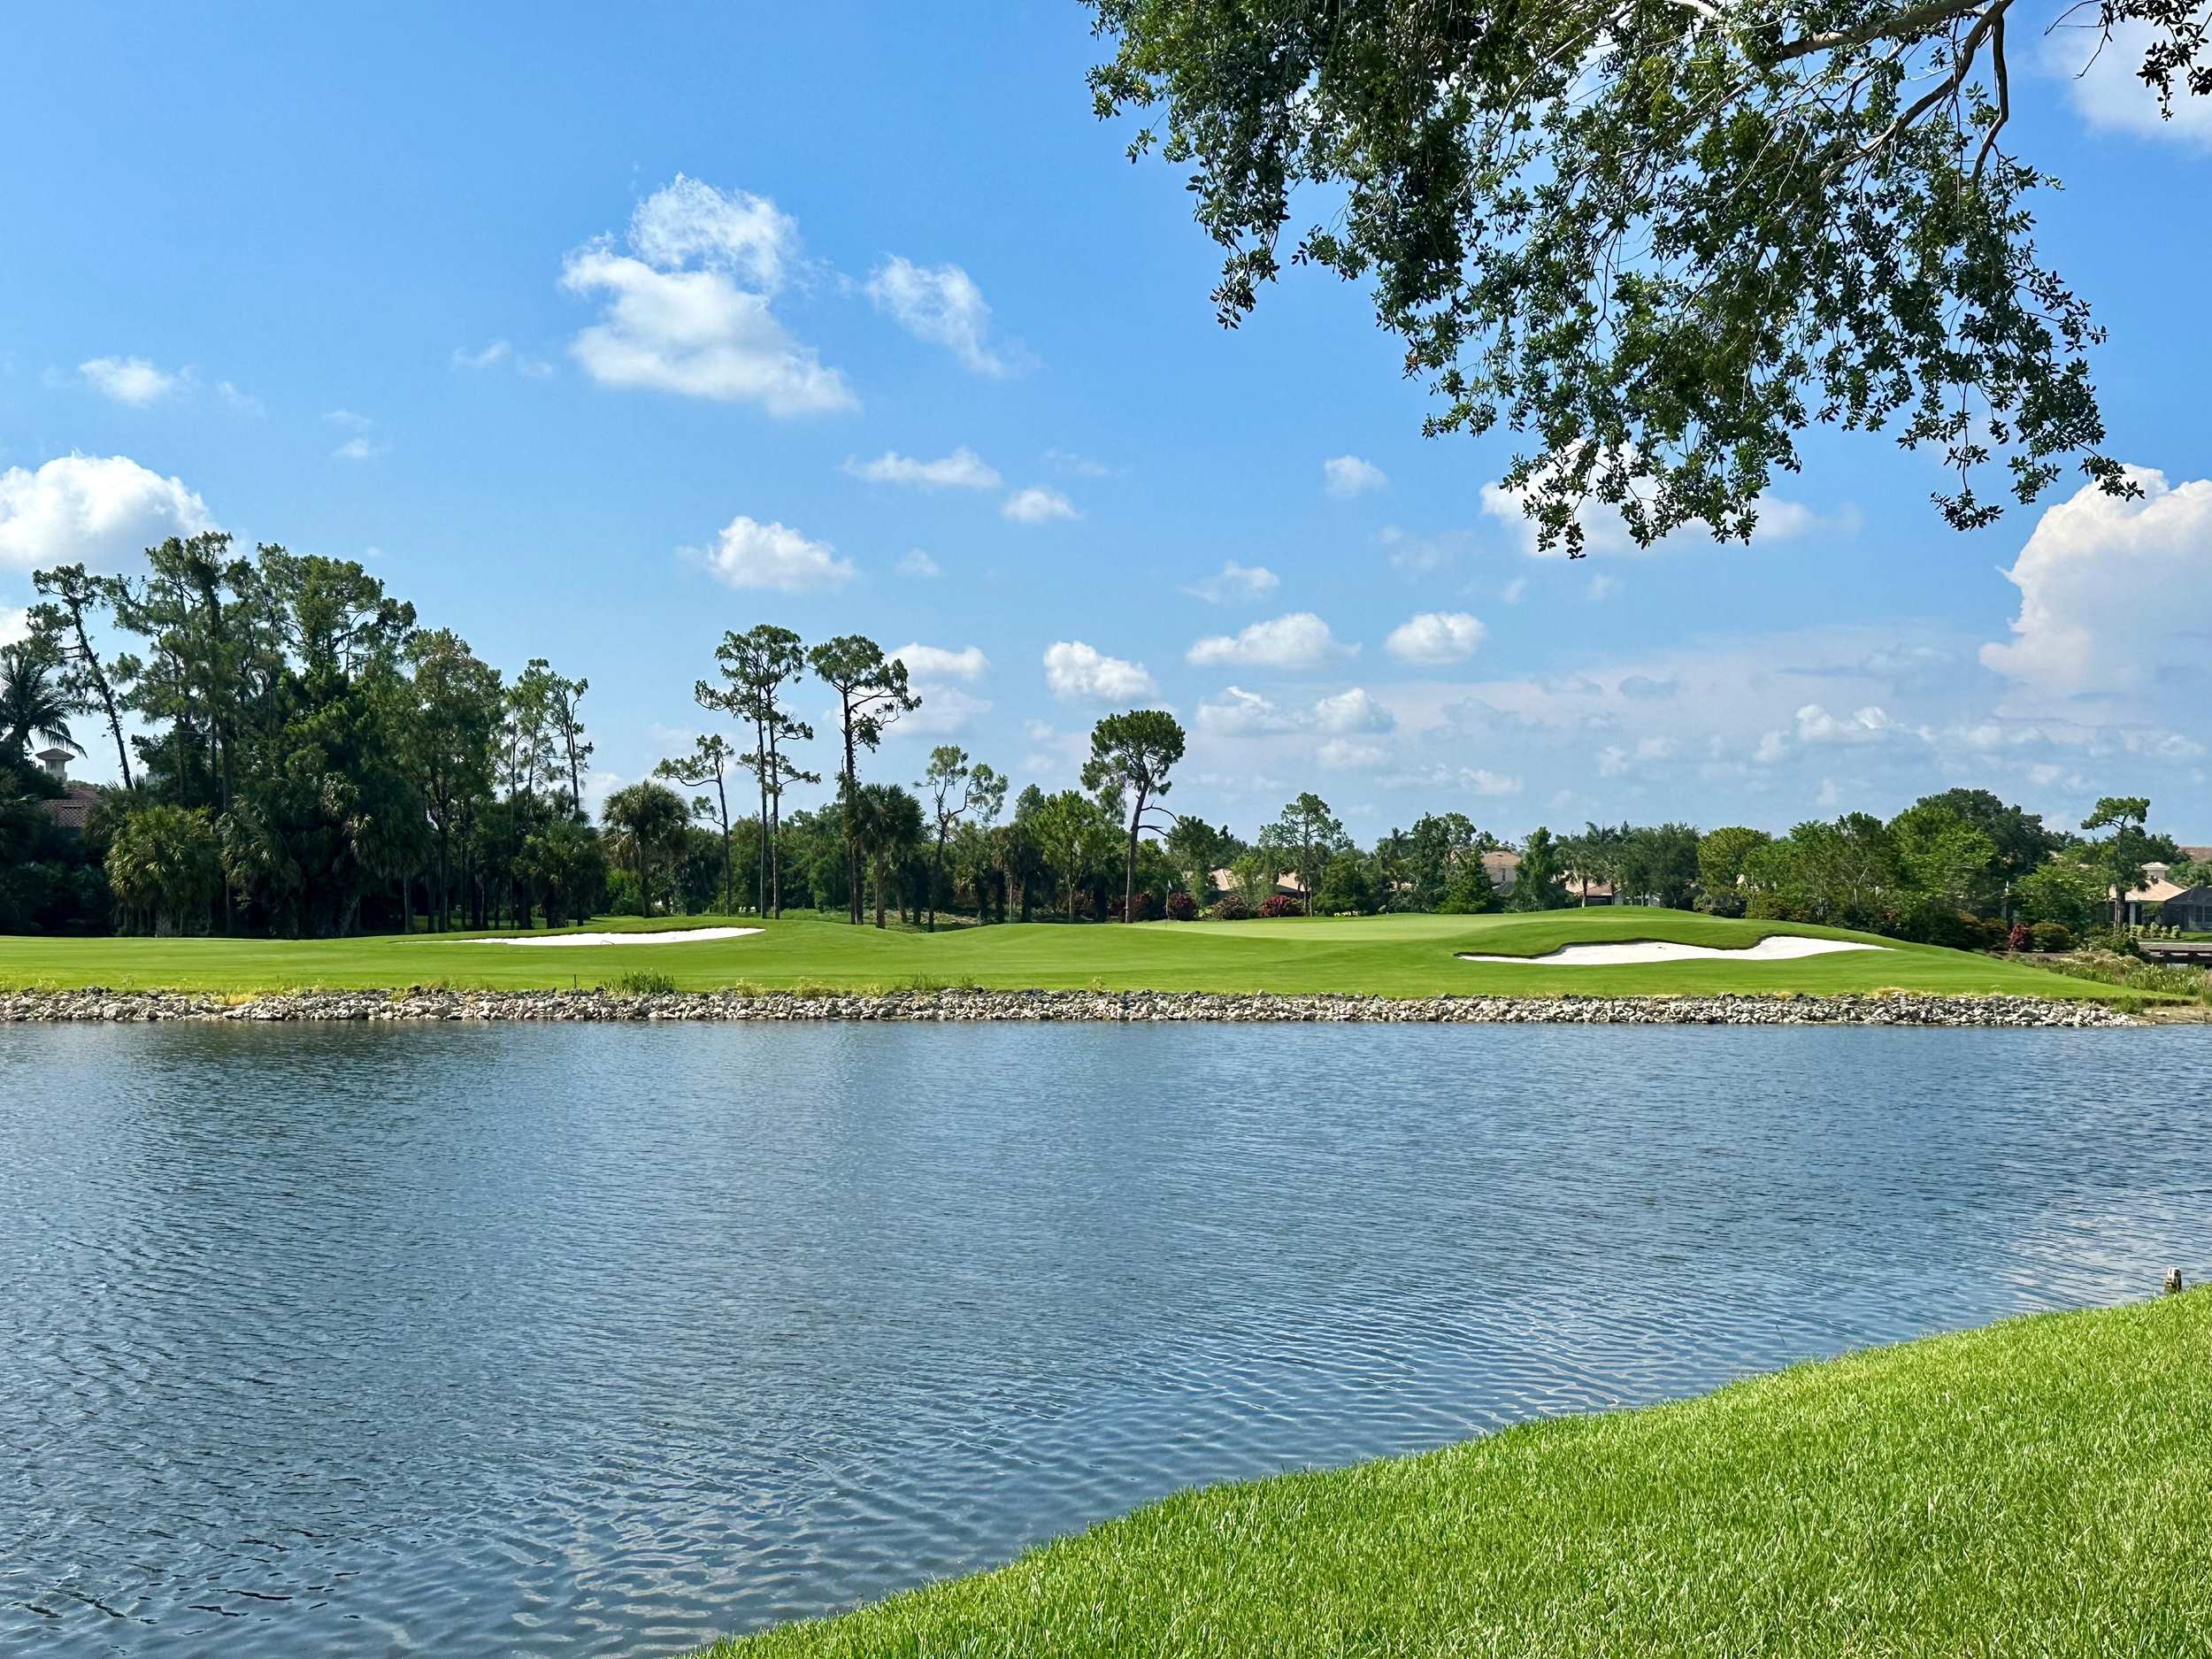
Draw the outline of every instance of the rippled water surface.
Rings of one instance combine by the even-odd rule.
[[[519,1027],[0,1029],[0,1652],[46,1655],[656,1655],[987,1563],[1180,1486],[1425,1448],[1515,1419],[1673,1396],[1796,1359],[2005,1314],[2144,1294],[2170,1261],[2201,1275],[2212,1232],[2205,1129],[2212,1033],[1444,1027]]]

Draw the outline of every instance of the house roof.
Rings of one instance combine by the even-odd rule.
[[[2162,903],[2187,891],[2177,884],[2162,877],[2151,882],[2144,887],[2128,892],[2124,896],[2125,902],[2142,903]]]
[[[102,798],[104,791],[96,786],[81,783],[67,784],[64,796],[40,803],[50,819],[61,830],[81,833],[85,829],[90,815]]]

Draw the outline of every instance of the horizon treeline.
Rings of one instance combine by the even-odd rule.
[[[2148,826],[2148,800],[2108,796],[2077,831],[2055,828],[1986,790],[1948,789],[1886,819],[1855,811],[1776,835],[1742,826],[1597,825],[1506,841],[1456,810],[1428,812],[1361,848],[1320,795],[1305,790],[1248,839],[1167,806],[1186,734],[1169,711],[1136,709],[1100,719],[1080,774],[1057,791],[1023,787],[957,743],[934,745],[915,780],[878,777],[883,737],[922,703],[903,662],[858,634],[809,643],[772,623],[726,634],[693,699],[717,728],[605,800],[598,826],[583,808],[593,749],[582,713],[588,684],[534,657],[511,680],[448,628],[429,628],[358,564],[261,545],[246,556],[215,532],[150,548],[142,576],[104,576],[72,565],[38,572],[29,639],[0,649],[0,932],[220,932],[293,936],[563,925],[595,914],[840,910],[849,921],[1091,919],[1548,909],[1602,898],[1862,928],[1953,945],[1990,944],[2016,919],[2081,928],[2120,919],[2116,900],[2160,862],[2184,885],[2212,877]],[[36,753],[81,754],[111,746],[124,785],[101,791],[81,834],[65,833],[39,806],[60,793]],[[818,735],[794,701],[806,683],[830,697],[835,725]],[[787,790],[829,777],[834,792],[819,808],[785,811]]]

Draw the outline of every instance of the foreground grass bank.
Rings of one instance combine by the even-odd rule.
[[[652,976],[688,992],[744,984],[767,988],[891,989],[917,984],[1006,989],[1082,989],[1435,995],[1842,995],[1904,990],[1933,994],[2111,998],[2114,988],[1991,957],[1830,929],[1717,918],[1682,911],[1630,907],[1522,915],[1421,916],[1121,926],[1014,925],[925,933],[858,927],[809,917],[769,923],[756,936],[704,942],[528,949],[481,944],[458,934],[319,941],[0,938],[0,987],[179,990],[228,995],[315,987],[397,989],[422,984],[518,990],[613,985],[631,976]],[[1886,948],[1781,962],[1697,961],[1617,966],[1543,966],[1460,962],[1457,952],[1539,956],[1567,943],[1657,939],[1721,948],[1745,948],[1776,932],[1866,941]],[[595,922],[593,929],[665,929],[683,923],[631,918]]]
[[[1798,1368],[1677,1405],[1528,1425],[1425,1456],[1188,1493],[1037,1551],[1002,1570],[924,1588],[852,1614],[716,1645],[712,1659],[978,1659],[1422,1655],[2207,1655],[2212,1644],[2212,1294],[2196,1292],[2116,1310],[2035,1317]]]

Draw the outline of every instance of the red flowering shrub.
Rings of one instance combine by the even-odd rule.
[[[1256,914],[1263,918],[1271,918],[1300,915],[1303,913],[1303,908],[1299,900],[1289,895],[1273,894],[1263,899]]]
[[[2010,952],[2023,952],[2031,949],[2032,934],[2029,925],[2023,921],[2015,921],[2009,929],[2005,948]]]
[[[1212,919],[1218,921],[1231,922],[1249,919],[1251,911],[1241,897],[1228,895],[1217,902],[1211,910]]]
[[[1168,919],[1178,922],[1187,922],[1194,919],[1198,914],[1198,906],[1192,895],[1185,891],[1178,890],[1168,896],[1165,906],[1165,914]]]
[[[1156,918],[1159,913],[1157,902],[1151,893],[1140,890],[1129,902],[1125,920],[1132,922],[1140,922]]]

